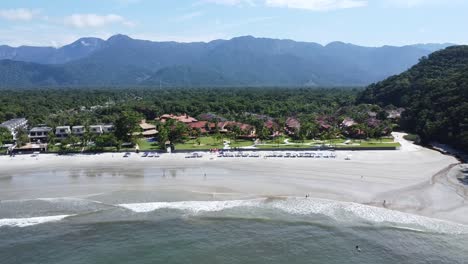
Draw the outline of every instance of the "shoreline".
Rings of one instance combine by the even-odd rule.
[[[229,193],[239,197],[293,196],[314,198],[356,203],[389,209],[468,225],[467,187],[458,182],[456,178],[456,170],[460,163],[453,157],[411,143],[402,139],[402,134],[396,133],[395,138],[403,145],[399,151],[336,151],[337,159],[283,158],[266,158],[262,156],[272,151],[263,151],[260,158],[219,158],[214,154],[205,154],[201,159],[186,159],[183,153],[164,154],[159,158],[144,158],[134,153],[127,159],[116,153],[108,153],[93,155],[67,155],[41,154],[37,157],[23,156],[10,157],[4,156],[0,157],[0,179],[9,182],[16,180],[24,184],[13,187],[0,186],[0,200],[52,197],[81,196],[103,193],[110,193],[121,190],[153,192],[164,189],[173,189],[193,193],[210,193],[229,200],[233,197]],[[40,176],[51,183],[35,182],[41,181]],[[50,174],[61,174],[49,179]],[[352,160],[345,160],[349,155]]]

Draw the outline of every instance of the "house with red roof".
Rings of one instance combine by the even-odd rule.
[[[156,120],[161,122],[164,123],[171,119],[172,120],[173,120],[187,124],[194,123],[192,122],[197,122],[198,120],[192,117],[187,114],[179,115],[169,114],[165,114],[157,118],[156,119]]]

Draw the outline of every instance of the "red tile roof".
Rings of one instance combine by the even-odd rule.
[[[187,123],[197,122],[198,120],[186,114],[182,115],[166,114],[165,114],[157,119],[162,121],[160,122],[164,122],[168,119],[172,119],[180,122]]]
[[[297,119],[293,117],[289,117],[286,121],[286,125],[289,129],[290,128],[300,129],[300,121]]]

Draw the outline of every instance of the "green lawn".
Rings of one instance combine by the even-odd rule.
[[[137,143],[141,151],[156,150],[160,150],[160,146],[159,146],[158,142],[148,142],[147,139],[143,138],[137,140]]]
[[[247,147],[252,146],[254,145],[254,141],[252,140],[239,140],[233,141],[235,140],[230,140],[231,144],[229,145],[232,147]]]
[[[192,139],[188,140],[183,143],[176,144],[175,147],[176,150],[205,150],[215,148],[221,149],[225,146],[223,145],[224,140],[230,141],[230,147],[232,148],[239,147],[237,148],[244,147],[253,146],[254,143],[253,140],[245,140],[239,139],[234,141],[234,140],[226,138],[219,140],[217,140],[212,136],[199,137],[200,143],[199,145],[196,139]]]
[[[361,145],[337,145],[334,147],[339,148],[371,148],[390,147],[399,147],[401,146],[400,143],[396,142],[387,143],[383,142],[382,143],[378,142],[369,142],[363,141],[359,144]]]
[[[276,144],[272,144],[270,145],[257,145],[256,147],[260,149],[270,149],[287,148],[293,148],[302,149],[306,149],[314,147],[315,146],[304,144],[282,144],[278,145]]]
[[[287,138],[289,137],[281,136],[274,139],[268,140],[263,140],[262,143],[265,144],[283,144],[285,139],[289,139]]]
[[[217,141],[213,138],[215,137],[208,136],[204,136],[206,137],[200,137],[200,143],[199,145],[196,139],[192,139],[188,140],[183,143],[176,144],[175,147],[176,150],[205,150],[209,149],[216,148],[222,149],[224,145],[223,144],[223,140],[219,140]]]

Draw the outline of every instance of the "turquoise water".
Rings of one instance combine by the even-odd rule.
[[[355,204],[303,198],[260,198],[233,200],[218,200],[186,194],[169,192],[161,193],[123,191],[125,192],[80,199],[50,199],[10,200],[0,202],[0,264],[55,263],[71,264],[76,263],[468,263],[468,228],[462,225]],[[123,197],[134,197],[127,203],[120,203]],[[175,203],[167,197],[179,197]],[[360,253],[355,248],[356,244],[362,249]]]

